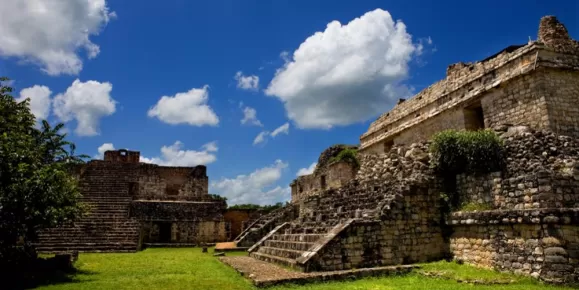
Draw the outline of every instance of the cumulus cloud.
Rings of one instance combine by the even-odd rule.
[[[19,102],[26,100],[25,99],[30,98],[29,106],[31,111],[35,116],[37,121],[40,121],[44,119],[47,119],[50,113],[51,105],[52,100],[50,99],[51,91],[48,87],[44,86],[34,85],[33,87],[25,88],[20,91],[20,97],[15,100]]]
[[[67,88],[66,92],[56,95],[53,101],[54,114],[63,122],[68,122],[74,120],[78,123],[74,133],[80,136],[93,136],[99,134],[99,122],[102,117],[112,115],[116,110],[116,102],[111,96],[112,84],[108,82],[101,83],[93,80],[85,82],[76,79],[71,86]]]
[[[176,141],[173,145],[167,146],[163,146],[161,149],[161,155],[157,157],[148,158],[141,156],[139,161],[146,163],[150,163],[165,166],[177,166],[190,167],[200,165],[206,165],[216,161],[216,155],[214,154],[218,149],[215,141],[206,144],[202,146],[202,150],[198,151],[194,150],[184,150],[183,148],[184,144],[180,141]]]
[[[288,135],[289,133],[289,124],[287,121],[286,123],[275,129],[271,134],[272,137],[275,137],[280,134],[284,134]]]
[[[408,96],[410,91],[400,83],[408,76],[408,65],[417,50],[416,45],[412,43],[412,37],[407,33],[405,24],[400,21],[395,22],[387,11],[376,9],[365,14],[344,25],[337,21],[331,21],[323,32],[317,32],[305,40],[293,54],[282,54],[285,64],[277,72],[265,91],[267,95],[276,97],[283,102],[288,116],[300,128],[320,128],[327,129],[335,126],[351,124],[364,121],[389,109],[398,98]]]
[[[98,154],[94,156],[94,159],[103,159],[104,155],[105,152],[111,150],[115,150],[113,143],[104,143],[100,146],[99,146],[97,150]]]
[[[243,110],[244,117],[241,121],[241,124],[245,124],[254,125],[262,127],[263,125],[259,119],[257,117],[257,113],[255,109],[250,107],[244,107]]]
[[[280,160],[276,160],[273,165],[258,169],[247,175],[239,175],[233,178],[223,178],[210,184],[210,192],[218,194],[227,197],[229,204],[243,204],[248,203],[264,205],[289,200],[291,191],[289,187],[281,187],[276,185],[282,175],[284,169],[289,165]]]
[[[116,14],[110,11],[105,0],[86,0],[82,1],[74,0],[3,0],[1,4],[3,12],[0,18],[0,56],[16,57],[25,61],[38,64],[44,72],[50,75],[68,74],[75,75],[81,71],[83,63],[77,52],[83,48],[87,57],[92,59],[100,53],[100,47],[91,41],[90,37],[99,33]]]
[[[256,137],[253,142],[253,145],[255,145],[266,142],[269,137],[273,138],[280,134],[283,134],[288,135],[289,133],[289,124],[287,121],[286,123],[275,129],[273,132],[265,131],[260,132]]]
[[[209,125],[214,126],[218,125],[219,119],[210,106],[207,104],[209,96],[207,85],[201,88],[194,88],[186,92],[178,93],[173,96],[162,96],[158,102],[148,111],[148,116],[157,118],[163,122],[174,125],[179,124],[186,124],[194,126],[198,126]]]
[[[259,77],[255,75],[252,75],[246,76],[240,71],[238,71],[234,77],[234,78],[237,82],[237,88],[256,91],[258,89],[259,85]]]
[[[303,168],[299,169],[296,175],[296,176],[300,176],[312,174],[314,171],[317,165],[317,162],[313,162],[309,167],[305,168]]]

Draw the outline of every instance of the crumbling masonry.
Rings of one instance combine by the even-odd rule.
[[[42,252],[59,252],[75,250],[88,252],[101,251],[122,251],[133,252],[146,245],[196,245],[226,240],[226,226],[223,216],[226,209],[226,201],[208,195],[208,179],[205,166],[187,167],[169,167],[139,162],[140,154],[135,151],[119,150],[105,152],[104,160],[93,160],[76,168],[75,173],[79,181],[82,195],[81,202],[89,206],[88,215],[73,224],[60,228],[49,229],[41,233],[37,249]]]
[[[569,38],[566,28],[551,15],[541,19],[537,41],[510,47],[482,61],[471,64],[460,63],[449,66],[446,78],[424,90],[409,100],[402,100],[389,112],[379,117],[361,137],[358,158],[361,166],[351,177],[335,178],[334,187],[328,183],[329,173],[342,171],[322,163],[313,175],[299,177],[292,185],[292,205],[299,213],[295,219],[267,217],[270,231],[262,236],[249,250],[251,257],[307,271],[337,270],[423,262],[451,257],[474,265],[523,274],[553,282],[579,282],[579,105],[579,43]],[[435,133],[445,129],[477,130],[491,127],[502,137],[506,147],[506,169],[484,175],[456,175],[456,192],[463,200],[489,210],[445,213],[441,194],[445,189],[440,178],[431,170],[428,139]],[[321,154],[335,156],[335,150],[328,150]],[[263,228],[258,226],[253,231],[258,232]]]

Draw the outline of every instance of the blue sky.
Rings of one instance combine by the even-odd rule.
[[[31,97],[35,114],[52,122],[65,122],[70,139],[77,144],[79,152],[99,157],[99,148],[126,148],[140,151],[143,161],[176,166],[207,164],[211,192],[228,197],[230,204],[247,202],[266,204],[289,199],[289,184],[299,172],[307,172],[323,150],[335,143],[358,144],[360,136],[377,116],[391,108],[398,98],[409,96],[443,78],[448,64],[480,60],[512,44],[525,44],[530,37],[535,41],[540,16],[556,15],[574,38],[579,38],[577,1],[444,1],[312,1],[290,0],[262,1],[148,1],[62,0],[0,0],[0,75],[13,78],[14,98]]]

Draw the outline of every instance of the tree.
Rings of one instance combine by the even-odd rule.
[[[43,228],[54,227],[77,218],[83,211],[78,202],[80,194],[75,178],[69,174],[71,165],[83,162],[84,155],[74,156],[74,144],[65,140],[66,135],[57,133],[63,126],[58,125],[52,128],[47,121],[42,121],[42,129],[35,128],[36,120],[29,107],[29,98],[19,103],[10,94],[13,89],[3,84],[8,78],[0,78],[0,238],[0,261],[8,262],[20,259],[22,254],[34,255],[32,244],[36,239],[38,231]]]

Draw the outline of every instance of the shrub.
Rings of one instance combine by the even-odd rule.
[[[490,130],[466,131],[447,130],[439,133],[434,136],[430,148],[432,155],[432,165],[438,173],[447,176],[451,176],[462,173],[487,173],[500,170],[504,167],[504,147],[502,141],[497,134]]]
[[[357,150],[353,148],[347,148],[339,152],[335,157],[333,157],[329,160],[332,162],[340,162],[342,161],[347,162],[352,164],[356,167],[359,167],[359,162],[356,156],[357,154]]]

